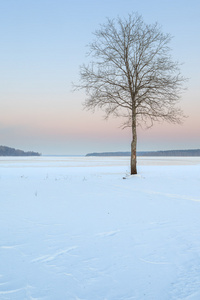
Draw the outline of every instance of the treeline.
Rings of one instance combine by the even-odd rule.
[[[200,156],[200,149],[192,149],[190,150],[174,150],[158,151],[141,152],[138,153],[139,156]]]
[[[175,150],[157,151],[139,151],[137,152],[137,156],[200,156],[200,149],[193,149],[189,150]],[[89,153],[85,156],[130,156],[131,154],[131,152],[105,152],[101,153]]]
[[[38,156],[42,155],[37,152],[30,151],[26,152],[25,152],[22,150],[12,148],[5,146],[0,146],[0,156]]]
[[[129,156],[132,154],[129,152],[104,152],[102,153],[89,153],[85,155],[87,156]]]

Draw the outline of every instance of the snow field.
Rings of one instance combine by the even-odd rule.
[[[128,176],[129,166],[129,158],[67,158],[42,157],[35,159],[14,159],[1,159],[0,164],[0,283],[0,299],[20,300],[25,299],[72,300],[119,300],[146,299],[150,300],[187,299],[200,300],[200,160],[195,158],[169,161],[170,165],[166,164],[167,158],[159,161],[159,165],[156,165],[155,159],[139,159],[138,176]]]

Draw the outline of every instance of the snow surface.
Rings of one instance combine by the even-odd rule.
[[[129,177],[129,157],[53,157],[21,158],[11,158],[0,158],[0,299],[21,300],[25,299],[74,300],[120,300],[145,299],[154,300],[177,299],[200,300],[200,158],[138,158],[138,175]]]

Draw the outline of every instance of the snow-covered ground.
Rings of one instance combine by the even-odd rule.
[[[128,176],[129,168],[129,158],[125,157],[69,157],[30,157],[28,158],[0,158],[0,299],[22,300],[27,299],[72,300],[130,300],[135,299],[162,300],[177,299],[200,300],[200,158],[138,158],[138,176]]]

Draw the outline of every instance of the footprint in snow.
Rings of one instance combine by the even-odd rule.
[[[62,250],[58,251],[51,255],[52,254],[48,255],[45,255],[32,260],[31,262],[35,263],[36,262],[49,262],[64,254],[68,253],[77,248],[78,247],[72,247]]]
[[[96,235],[96,236],[101,237],[108,237],[113,236],[120,232],[120,230],[115,230],[117,231],[112,231],[104,232],[97,234]]]

